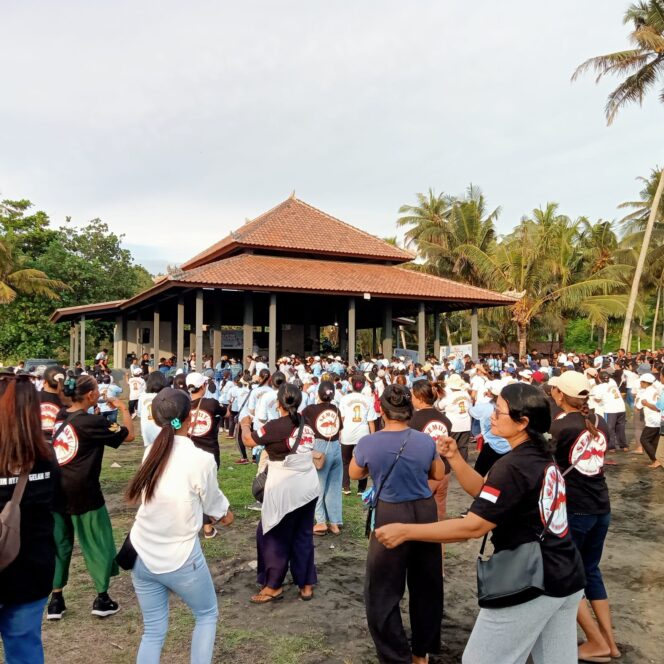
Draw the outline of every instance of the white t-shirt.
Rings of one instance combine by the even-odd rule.
[[[143,443],[146,447],[152,444],[161,430],[161,428],[155,422],[152,416],[152,402],[157,393],[147,393],[143,392],[139,397],[138,411],[140,416],[141,432]]]
[[[145,389],[145,382],[143,378],[139,376],[133,376],[128,379],[129,393],[129,400],[138,400],[140,395]]]
[[[634,395],[640,388],[639,375],[635,372],[626,368],[623,372],[623,377],[625,381],[627,389],[631,389]]]
[[[471,427],[471,419],[469,411],[472,405],[470,396],[466,390],[447,390],[446,396],[437,403],[437,408],[446,414],[452,425],[451,432],[461,432],[470,431]]]
[[[353,392],[343,396],[340,401],[339,407],[343,422],[343,428],[340,435],[340,442],[344,445],[355,445],[364,436],[370,433],[368,423],[377,419],[377,415],[374,408],[373,399],[361,393]]]
[[[131,530],[131,540],[142,561],[152,573],[161,574],[174,571],[182,567],[191,553],[203,523],[203,513],[217,519],[225,516],[229,508],[229,502],[218,486],[216,463],[212,455],[197,448],[188,437],[176,435],[171,453],[163,473],[159,479],[152,499],[148,504],[142,503],[137,512],[135,522]],[[149,453],[147,448],[143,458]]]
[[[491,399],[486,393],[486,385],[487,381],[484,377],[479,375],[474,375],[470,382],[470,390],[476,392],[475,404],[489,403]]]
[[[606,382],[597,387],[603,387],[602,396],[602,404],[605,414],[625,412],[625,404],[614,379],[611,378]]]
[[[245,386],[233,385],[233,387],[228,393],[230,401],[231,411],[235,412],[239,411],[249,392],[249,388]]]
[[[599,383],[592,386],[589,393],[588,404],[589,408],[593,410],[597,415],[604,416],[604,405],[603,400],[605,389],[605,384]]]
[[[270,390],[262,395],[257,401],[255,413],[255,419],[263,424],[272,420],[278,419],[280,415],[277,409],[277,393],[274,389],[270,388]]]
[[[643,410],[644,418],[644,423],[646,427],[660,427],[661,423],[661,414],[659,410],[653,410],[642,405],[642,402],[645,401],[652,405],[655,405],[658,399],[658,391],[656,385],[652,385],[644,389],[640,389],[637,395],[635,407]]]

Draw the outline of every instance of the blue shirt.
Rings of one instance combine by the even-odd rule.
[[[359,440],[354,452],[356,463],[360,466],[368,468],[377,492],[381,489],[385,475],[387,474],[407,435],[410,434],[406,445],[380,494],[380,500],[391,503],[397,503],[428,498],[432,496],[428,483],[428,474],[434,458],[438,458],[435,445],[431,437],[424,433],[410,429],[399,431],[381,431],[364,437]]]
[[[495,403],[491,402],[474,405],[469,410],[470,416],[480,421],[480,425],[481,433],[486,443],[498,454],[504,454],[511,451],[512,449],[507,440],[492,433],[490,420],[495,408]]]

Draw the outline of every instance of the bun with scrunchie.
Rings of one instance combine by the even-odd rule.
[[[381,408],[385,416],[390,420],[403,421],[409,421],[413,413],[413,405],[410,391],[407,386],[398,384],[393,384],[386,387],[380,399]]]

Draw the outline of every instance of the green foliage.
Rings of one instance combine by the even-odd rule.
[[[31,293],[20,295],[10,303],[1,305],[2,316],[0,320],[0,357],[10,360],[24,359],[28,357],[54,357],[64,360],[68,358],[69,333],[67,325],[54,325],[48,321],[55,307],[63,307],[128,298],[152,285],[151,275],[142,267],[135,265],[129,251],[121,247],[122,237],[111,232],[107,224],[98,219],[91,220],[82,228],[74,227],[68,219],[63,228],[53,229],[45,212],[28,213],[31,204],[27,201],[4,201],[0,209],[0,229],[3,238],[13,249],[22,266],[42,271],[51,279],[62,283],[60,288],[56,287],[57,303],[45,295]],[[90,321],[86,328],[88,347],[94,348],[110,340],[112,333],[112,323]]]

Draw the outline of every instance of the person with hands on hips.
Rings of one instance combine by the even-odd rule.
[[[391,523],[377,529],[375,536],[388,550],[409,541],[446,543],[479,538],[491,532],[495,553],[514,549],[528,542],[540,542],[543,572],[543,592],[531,599],[500,608],[481,608],[461,661],[467,664],[525,664],[530,654],[535,664],[573,664],[577,663],[576,613],[585,583],[582,560],[568,532],[564,478],[553,461],[551,443],[543,434],[548,432],[551,422],[549,406],[545,396],[537,387],[517,382],[503,388],[492,417],[491,432],[509,441],[512,452],[499,459],[484,478],[464,461],[453,439],[444,436],[437,441],[438,452],[447,458],[463,489],[475,498],[467,517],[426,524]]]

